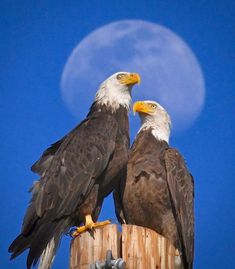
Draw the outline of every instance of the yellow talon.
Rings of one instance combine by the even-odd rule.
[[[94,223],[92,219],[91,215],[86,215],[85,218],[85,225],[80,227],[77,227],[75,231],[73,232],[72,236],[75,237],[76,237],[82,233],[88,231],[86,230],[91,230],[98,227],[104,226],[111,223],[111,221],[107,220],[102,222],[98,222]]]

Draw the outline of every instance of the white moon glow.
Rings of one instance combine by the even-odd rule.
[[[62,75],[61,86],[63,99],[73,114],[84,117],[88,109],[94,98],[95,93],[100,83],[111,74],[120,71],[139,72],[142,78],[142,82],[140,86],[133,89],[133,100],[154,100],[158,102],[166,108],[171,116],[174,130],[179,131],[187,129],[199,115],[203,106],[205,93],[204,82],[203,76],[199,65],[196,58],[191,50],[181,38],[165,27],[149,22],[138,20],[122,20],[106,25],[94,31],[81,41],[73,51],[66,64]]]

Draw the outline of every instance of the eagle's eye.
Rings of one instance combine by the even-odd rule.
[[[156,104],[150,104],[150,107],[154,109],[157,107]]]
[[[121,73],[116,76],[116,77],[119,81],[121,79],[126,75],[124,73]]]

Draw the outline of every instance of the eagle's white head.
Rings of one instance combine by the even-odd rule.
[[[139,131],[151,128],[152,129],[152,133],[155,138],[159,140],[163,140],[169,143],[170,132],[171,122],[169,114],[167,112],[161,105],[154,101],[139,101],[134,104],[133,109],[134,112],[138,112],[140,116],[141,122],[141,127]]]
[[[137,83],[140,83],[140,78],[139,74],[135,73],[123,72],[119,72],[112,75],[101,84],[99,90],[97,91],[95,99],[99,104],[109,106],[114,111],[120,107],[121,106],[125,107],[125,108],[129,109],[131,104],[132,99],[131,98],[131,90],[133,86]]]

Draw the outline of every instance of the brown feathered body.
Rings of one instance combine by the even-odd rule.
[[[152,229],[170,240],[175,247],[180,251],[184,265],[184,269],[191,269],[193,263],[194,241],[194,223],[193,202],[194,198],[193,183],[193,179],[186,167],[184,160],[178,151],[169,147],[167,142],[156,139],[153,135],[151,129],[140,131],[132,146],[127,167],[126,176],[120,183],[119,187],[114,191],[114,197],[117,217],[121,223],[134,224]]]
[[[91,214],[94,220],[97,220],[104,197],[108,195],[114,188],[121,177],[128,158],[129,138],[128,110],[121,106],[115,111],[105,105],[101,105],[95,102],[91,107],[90,112],[85,120],[63,138],[54,144],[44,152],[41,158],[32,166],[32,170],[41,176],[40,180],[32,187],[32,199],[25,215],[21,233],[13,242],[9,248],[12,253],[12,258],[14,258],[29,248],[27,263],[28,268],[36,264],[48,244],[51,244],[50,251],[55,252],[63,233],[67,232],[71,226],[79,225],[84,221],[85,215]],[[54,256],[50,254],[50,260]],[[48,263],[50,267],[51,261]]]

